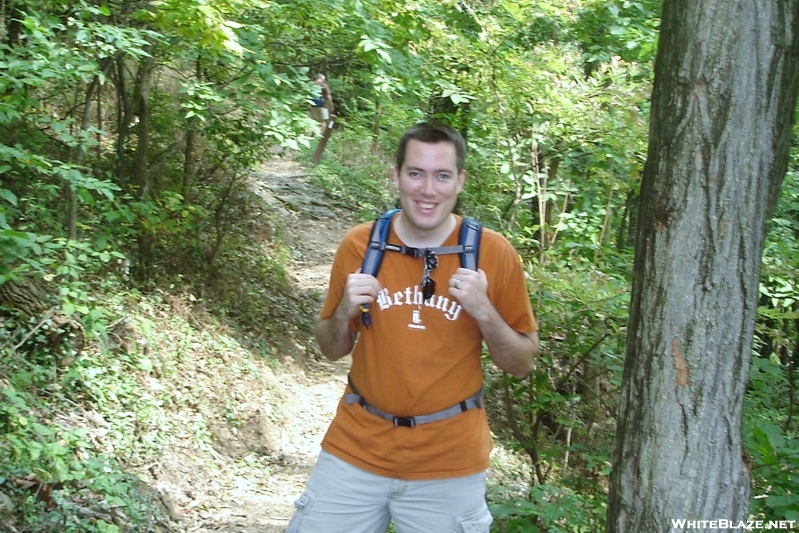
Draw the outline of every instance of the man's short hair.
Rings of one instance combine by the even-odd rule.
[[[406,155],[407,145],[410,140],[417,140],[425,143],[434,144],[440,142],[450,142],[456,147],[456,161],[457,169],[459,173],[465,169],[466,144],[464,138],[458,131],[449,126],[437,121],[428,121],[413,125],[405,131],[400,139],[398,144],[395,164],[398,170],[402,168]]]

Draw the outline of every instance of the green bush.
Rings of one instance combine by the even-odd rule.
[[[489,504],[489,506],[495,521],[492,527],[492,532],[501,533],[598,533],[604,531],[605,499],[579,493],[555,484],[545,484],[531,487],[526,499],[513,499]]]
[[[63,394],[62,380],[53,380],[52,370],[28,364],[30,371],[11,371],[20,364],[11,357],[2,357],[0,361],[0,491],[10,496],[15,503],[13,514],[15,523],[24,525],[27,531],[70,533],[103,533],[127,530],[152,531],[158,521],[166,521],[165,512],[156,505],[156,500],[140,481],[124,471],[115,459],[98,451],[86,429],[80,426],[67,414],[76,405]]]

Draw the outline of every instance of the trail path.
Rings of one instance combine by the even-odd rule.
[[[349,355],[336,363],[308,358],[291,364],[288,371],[277,371],[282,395],[287,399],[282,405],[270,407],[280,421],[279,435],[272,437],[273,447],[252,469],[237,467],[235,476],[220,476],[216,491],[221,497],[205,509],[185,510],[182,514],[189,532],[215,533],[282,533],[294,511],[293,502],[299,497],[320,450],[320,444],[344,388],[350,361]],[[312,184],[305,170],[298,163],[278,159],[267,163],[254,174],[252,187],[279,215],[287,233],[281,237],[291,246],[292,259],[288,274],[303,293],[316,291],[322,295],[325,291],[335,251],[341,238],[354,222],[345,206]]]

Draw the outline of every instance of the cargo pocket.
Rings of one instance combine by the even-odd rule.
[[[493,518],[488,509],[485,508],[467,515],[461,518],[459,524],[458,533],[489,533]]]
[[[301,529],[304,517],[310,512],[314,499],[314,494],[310,491],[306,489],[294,503],[296,510],[289,523],[284,533],[301,533],[303,529]]]

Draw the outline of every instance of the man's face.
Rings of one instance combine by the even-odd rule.
[[[394,181],[399,193],[403,214],[418,231],[431,233],[445,223],[454,208],[458,195],[462,190],[466,175],[465,171],[458,172],[456,161],[456,148],[451,142],[426,143],[413,139],[407,143],[405,159],[402,168],[395,168],[393,173]]]

